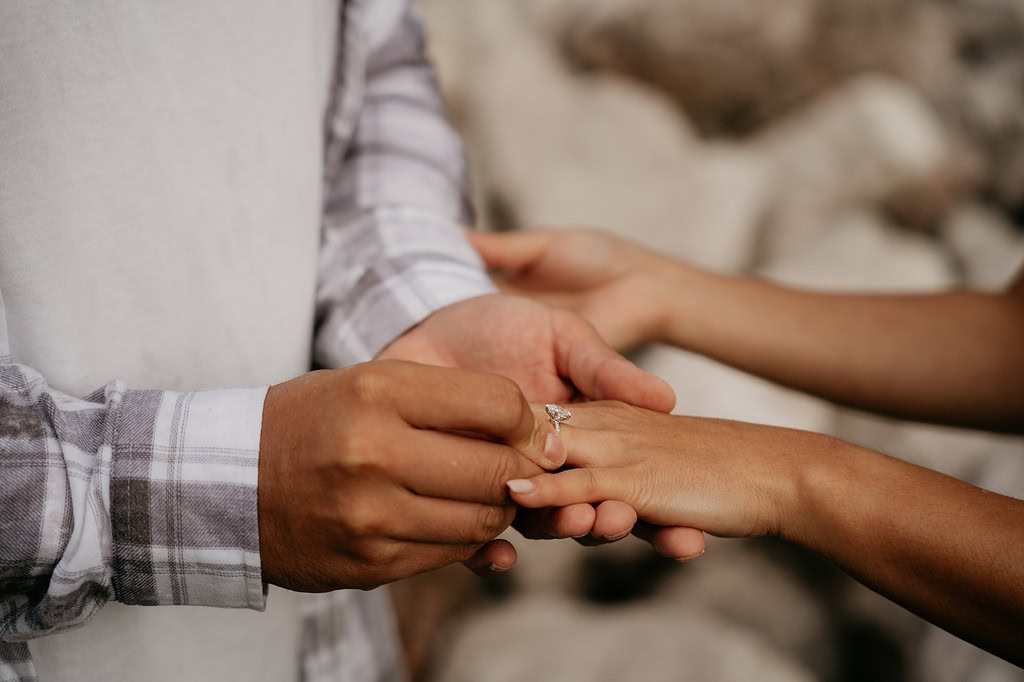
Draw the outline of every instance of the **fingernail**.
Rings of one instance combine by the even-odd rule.
[[[628,536],[631,532],[631,529],[624,532],[614,536],[606,536],[602,538],[604,540],[608,542],[614,542],[622,539]]]
[[[555,469],[559,468],[565,463],[566,455],[564,445],[560,437],[553,433],[549,433],[546,438],[544,452],[547,468]]]
[[[523,479],[515,479],[507,482],[507,486],[510,491],[514,493],[527,493],[531,492],[535,489],[535,485],[531,481]]]
[[[488,571],[495,573],[502,573],[507,571],[510,567],[501,567],[496,564],[492,563],[488,567]]]
[[[706,551],[706,549],[694,555],[687,557],[677,558],[676,560],[679,562],[684,563],[692,561],[704,555]]]

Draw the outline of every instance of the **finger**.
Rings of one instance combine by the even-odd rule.
[[[529,479],[513,479],[506,482],[510,495],[517,504],[527,508],[560,507],[582,503],[593,503],[623,498],[621,484],[613,469],[571,469],[555,474],[542,474]]]
[[[369,562],[376,577],[372,582],[371,587],[443,567],[453,563],[469,561],[481,550],[480,545],[446,545],[427,543],[392,541],[377,552]]]
[[[556,311],[554,316],[556,333],[555,361],[560,375],[568,379],[587,398],[593,400],[616,400],[666,413],[671,411],[675,404],[675,394],[669,385],[661,379],[642,370],[607,346],[593,327],[577,315],[563,311]]]
[[[564,463],[564,449],[548,424],[534,414],[518,386],[513,380],[493,374],[400,362],[394,362],[401,386],[393,386],[394,403],[399,414],[407,423],[422,429],[474,432],[500,440],[513,447],[528,459],[545,468],[556,469]]]
[[[578,504],[557,508],[528,509],[520,507],[513,525],[523,536],[532,539],[546,539],[579,538],[587,536],[593,528],[596,517],[596,509],[591,504]]]
[[[427,498],[439,498],[492,505],[502,505],[509,501],[505,482],[511,478],[535,475],[544,471],[510,446],[441,432],[421,431],[412,434],[399,452],[395,453],[394,478],[411,492]]]
[[[513,545],[506,540],[498,539],[486,544],[469,559],[464,562],[467,568],[483,578],[507,571],[514,565],[517,559],[517,553]]]
[[[624,454],[622,445],[618,443],[618,432],[600,428],[601,423],[607,423],[608,417],[600,415],[597,410],[615,409],[612,405],[619,406],[618,403],[580,403],[567,406],[572,414],[569,421],[561,423],[559,438],[565,453],[564,466],[579,468],[606,468],[622,463]],[[538,404],[533,407],[538,415],[546,413],[544,406]]]
[[[579,544],[586,546],[598,546],[618,541],[629,535],[637,520],[637,514],[628,504],[615,500],[607,500],[595,506],[596,517],[593,530],[588,535],[575,539]]]
[[[385,531],[393,539],[426,543],[451,545],[484,544],[494,539],[510,526],[516,515],[516,505],[495,506],[445,499],[423,497],[406,493],[396,503],[388,518],[395,519],[395,526]]]
[[[590,536],[601,543],[614,542],[628,536],[637,522],[637,513],[629,504],[616,500],[606,500],[598,505],[596,509],[596,519]]]
[[[522,269],[540,260],[549,248],[553,235],[550,231],[536,230],[524,230],[501,233],[468,232],[467,237],[479,254],[488,268],[493,270]]]
[[[663,527],[640,521],[633,530],[633,534],[649,543],[657,551],[664,556],[681,561],[690,561],[704,554],[706,547],[706,540],[703,532],[697,528],[679,527]]]

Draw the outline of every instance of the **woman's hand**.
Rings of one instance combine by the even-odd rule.
[[[721,420],[670,416],[616,402],[600,402],[572,406],[573,417],[560,428],[568,454],[567,464],[578,468],[509,482],[510,495],[519,505],[530,508],[619,499],[633,507],[642,521],[663,526],[691,526],[716,535],[733,537],[783,534],[797,495],[801,454],[826,450],[835,439],[806,432]]]
[[[594,230],[561,229],[557,230],[535,230],[506,233],[468,233],[469,238],[489,268],[495,271],[494,280],[503,292],[527,296],[555,306],[573,311],[591,323],[610,346],[620,350],[664,337],[668,313],[667,301],[671,296],[670,275],[674,263],[660,255],[612,235]]]
[[[938,625],[1018,665],[1024,664],[1019,634],[1024,630],[1024,546],[1019,542],[1024,522],[1024,501],[989,492],[944,475],[836,439],[807,432],[728,421],[669,416],[616,402],[573,405],[571,421],[560,426],[572,470],[507,481],[512,499],[527,508],[618,499],[632,506],[643,521],[655,524],[694,527],[719,536],[777,535],[821,554],[864,583]]]

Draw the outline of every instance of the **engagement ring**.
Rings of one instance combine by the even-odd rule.
[[[566,408],[553,404],[546,404],[545,408],[550,422],[554,425],[555,431],[560,434],[560,423],[572,417],[571,412]]]

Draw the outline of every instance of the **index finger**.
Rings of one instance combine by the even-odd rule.
[[[546,469],[556,469],[564,463],[565,451],[560,439],[554,436],[553,429],[535,414],[517,384],[510,379],[495,374],[394,361],[380,361],[400,364],[398,374],[406,379],[394,388],[392,400],[398,415],[409,424],[418,428],[473,433],[485,436],[511,446],[532,462]]]

